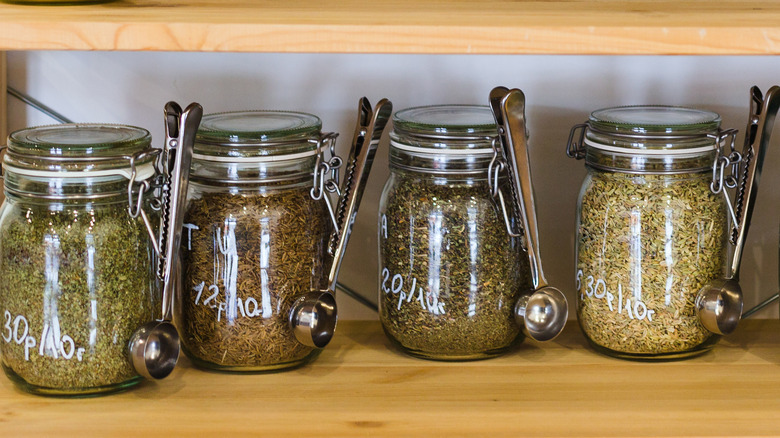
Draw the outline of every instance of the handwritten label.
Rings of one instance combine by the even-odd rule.
[[[590,299],[603,300],[607,303],[609,310],[618,314],[624,314],[630,319],[653,321],[653,316],[656,312],[652,309],[648,309],[645,303],[636,298],[632,301],[631,297],[623,295],[622,284],[618,284],[617,294],[607,289],[606,282],[600,278],[595,278],[591,275],[585,276],[582,270],[578,270],[576,277],[576,287],[580,292],[580,300]]]
[[[422,287],[418,286],[417,278],[412,277],[411,284],[408,290],[404,290],[404,278],[399,274],[392,275],[391,280],[391,274],[388,268],[384,268],[382,272],[382,279],[381,290],[386,294],[398,295],[397,307],[400,311],[401,306],[405,304],[414,301],[418,302],[422,309],[437,315],[441,315],[445,314],[445,303],[439,301],[438,295],[430,292],[426,292]]]
[[[387,219],[385,214],[382,214],[381,219],[381,228],[380,226],[382,240],[383,239],[387,239],[388,235],[387,223]]]
[[[228,307],[224,299],[220,299],[220,288],[216,285],[212,284],[207,287],[204,281],[192,288],[196,294],[194,302],[197,305],[207,306],[217,310],[217,321],[221,321],[224,313],[227,317]],[[233,304],[238,313],[236,316],[246,317],[250,318],[263,316],[263,312],[262,307],[255,298],[249,297],[244,300],[237,296]]]
[[[24,347],[25,361],[29,361],[31,351],[36,352],[35,347],[39,346],[37,351],[40,356],[48,356],[57,359],[71,360],[75,357],[77,361],[82,361],[84,355],[85,349],[81,347],[77,347],[73,339],[67,335],[61,335],[55,334],[55,330],[48,324],[45,324],[42,332],[39,338],[30,333],[30,325],[27,318],[23,315],[12,315],[10,311],[5,310],[3,315],[4,319],[2,338],[5,343],[13,345],[18,345]]]
[[[241,299],[238,295],[239,262],[238,241],[236,237],[237,219],[232,218],[226,218],[223,225],[215,225],[211,227],[211,237],[214,247],[212,280],[208,286],[204,280],[192,288],[195,295],[195,305],[207,306],[217,310],[217,321],[226,320],[228,324],[233,324],[238,317],[251,318],[257,317],[270,318],[273,314],[270,289],[270,254],[271,242],[269,230],[262,230],[258,238],[260,254],[259,260],[260,274],[260,301],[252,297]],[[192,237],[194,233],[202,231],[198,226],[191,224],[184,224],[187,234],[187,249],[192,251]]]

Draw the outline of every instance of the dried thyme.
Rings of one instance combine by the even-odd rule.
[[[289,311],[295,300],[307,292],[326,286],[323,271],[331,225],[323,203],[312,199],[307,186],[265,192],[207,193],[190,201],[185,218],[186,230],[182,246],[183,278],[183,292],[180,322],[185,350],[200,366],[233,369],[272,369],[304,361],[314,350],[297,342],[288,326]]]
[[[490,197],[487,182],[483,180],[452,179],[448,180],[417,177],[412,173],[394,169],[395,182],[388,188],[379,226],[380,252],[380,318],[387,335],[409,353],[427,358],[442,359],[464,359],[486,357],[503,352],[520,334],[513,318],[513,308],[521,290],[530,287],[526,255],[520,247],[520,240],[508,237],[500,211]]]
[[[687,352],[716,340],[700,323],[695,313],[695,301],[698,290],[710,280],[722,275],[726,234],[726,213],[722,199],[710,192],[709,174],[687,175],[651,175],[635,176],[618,173],[593,171],[581,195],[577,274],[579,323],[591,342],[606,349],[630,355],[659,355]]]
[[[138,378],[127,359],[127,342],[136,328],[153,318],[153,281],[151,248],[142,222],[128,217],[125,203],[90,210],[66,208],[62,211],[49,211],[46,205],[18,204],[6,199],[0,238],[0,308],[3,312],[1,349],[3,366],[9,377],[23,385],[29,384],[51,392],[85,392],[102,387],[126,384]]]

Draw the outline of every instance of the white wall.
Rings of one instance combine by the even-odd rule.
[[[388,96],[397,109],[418,105],[444,103],[486,103],[488,92],[496,84],[522,88],[527,96],[533,167],[541,227],[541,243],[548,281],[566,291],[573,305],[573,250],[576,195],[585,172],[583,163],[568,159],[563,151],[571,125],[585,121],[590,110],[608,106],[631,104],[665,104],[695,106],[720,112],[724,127],[745,128],[749,87],[755,84],[765,88],[780,82],[780,57],[669,57],[410,55],[239,54],[28,52],[9,54],[9,85],[24,91],[76,121],[128,123],[149,128],[158,140],[162,138],[162,107],[169,100],[201,103],[207,112],[246,109],[282,109],[312,112],[322,117],[325,129],[342,132],[340,147],[344,150],[350,141],[358,98],[366,94],[372,102]],[[765,164],[765,172],[743,264],[742,279],[747,309],[777,290],[780,163],[780,135],[778,131]],[[380,190],[387,175],[387,144],[381,146],[340,279],[376,302],[376,265],[375,218]],[[10,98],[10,129],[53,122]],[[372,318],[376,316],[342,296],[339,300],[344,318]],[[759,316],[777,317],[776,305]]]

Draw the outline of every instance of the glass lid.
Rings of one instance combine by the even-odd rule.
[[[497,135],[497,127],[492,112],[488,106],[470,105],[436,105],[432,106],[414,107],[396,112],[393,117],[393,131],[391,135],[391,147],[411,152],[428,153],[434,152],[438,154],[479,153],[492,154],[492,141]]]
[[[625,106],[597,110],[590,114],[585,142],[587,146],[613,152],[635,154],[682,154],[703,153],[713,151],[716,147],[721,118],[716,112],[683,107],[663,106]]]
[[[318,117],[308,113],[279,111],[240,111],[204,115],[197,134],[194,153],[196,159],[207,159],[211,157],[226,157],[245,158],[315,152],[322,125]]]
[[[3,168],[11,173],[33,177],[66,177],[71,178],[113,176],[129,178],[131,173],[130,157],[135,157],[136,179],[141,180],[155,175],[156,150],[151,148],[151,135],[148,130],[133,126],[110,124],[89,124],[72,123],[26,128],[9,134],[8,151],[3,158]]]
[[[476,136],[480,135],[495,136],[497,129],[493,115],[489,107],[474,105],[436,105],[404,109],[395,113],[393,119],[395,129],[412,133],[426,133],[449,134],[455,136],[467,134]]]
[[[619,132],[652,133],[691,133],[716,131],[720,125],[720,116],[714,112],[690,108],[666,106],[626,106],[602,109],[592,112],[589,119],[591,126],[599,130]]]
[[[44,157],[112,157],[129,156],[149,148],[151,141],[151,134],[145,129],[131,126],[107,124],[64,124],[27,128],[10,133],[8,147],[10,152],[25,155],[34,155]]]

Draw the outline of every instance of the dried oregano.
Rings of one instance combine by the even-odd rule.
[[[306,293],[325,286],[323,271],[327,258],[326,246],[332,227],[324,203],[311,199],[310,186],[272,189],[266,191],[246,189],[236,193],[204,192],[190,201],[184,221],[186,227],[182,245],[183,291],[179,321],[185,350],[198,365],[215,368],[258,370],[287,366],[303,361],[313,353],[312,349],[297,342],[288,325],[289,312],[295,300]]]
[[[672,355],[698,350],[718,339],[701,325],[695,312],[695,301],[698,290],[711,279],[721,276],[723,272],[727,229],[726,210],[722,199],[709,190],[710,173],[671,175],[633,175],[592,170],[581,195],[579,218],[577,278],[578,290],[578,318],[583,331],[595,346],[630,356]]]
[[[154,279],[151,246],[141,219],[130,219],[125,202],[90,209],[65,207],[62,211],[50,211],[47,205],[17,203],[7,199],[0,234],[0,308],[2,312],[2,364],[9,376],[23,385],[31,384],[49,392],[85,392],[102,387],[129,383],[138,378],[127,358],[127,344],[134,330],[153,319],[153,297]]]
[[[504,351],[521,333],[513,318],[513,306],[521,291],[530,287],[526,254],[520,247],[520,240],[508,236],[499,208],[490,196],[487,182],[483,179],[421,177],[395,168],[392,185],[387,188],[379,225],[380,253],[380,318],[387,336],[409,353],[423,357],[439,359],[461,359],[487,357]]]

